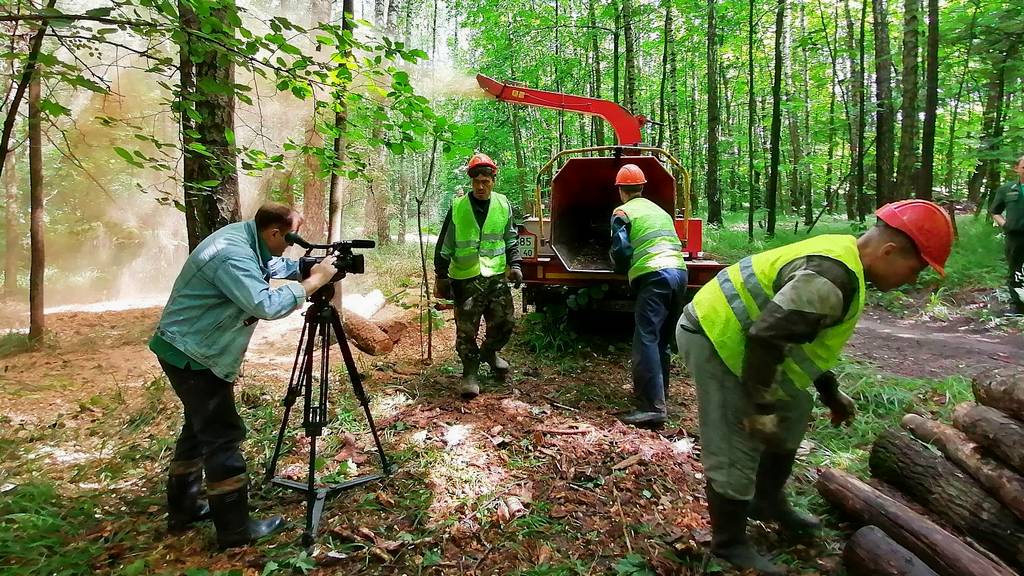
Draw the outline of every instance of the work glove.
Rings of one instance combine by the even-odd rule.
[[[744,428],[750,436],[762,443],[767,449],[782,447],[782,437],[779,426],[779,417],[774,412],[774,406],[763,404],[752,404],[748,408],[749,412],[743,421]]]
[[[452,295],[451,280],[448,278],[435,278],[435,285],[434,296],[439,299],[452,300]]]
[[[523,273],[520,267],[516,266],[513,266],[509,268],[508,279],[512,284],[514,288],[518,289],[521,287],[523,280]]]
[[[831,411],[831,421],[834,427],[852,422],[856,415],[856,408],[853,400],[848,395],[838,390],[838,383],[833,373],[829,371],[824,373],[815,380],[814,384],[822,403]]]

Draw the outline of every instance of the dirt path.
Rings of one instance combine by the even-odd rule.
[[[900,319],[882,310],[872,309],[863,316],[846,351],[847,356],[857,360],[865,361],[884,371],[911,377],[943,377],[955,374],[971,376],[995,369],[1018,367],[1024,369],[1024,335],[989,331],[977,324],[960,318],[949,322],[933,322],[911,319]]]

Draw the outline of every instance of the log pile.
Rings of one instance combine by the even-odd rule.
[[[906,431],[888,430],[879,435],[871,450],[869,465],[872,476],[901,491],[891,497],[846,473],[827,469],[819,477],[817,487],[824,498],[863,526],[848,543],[843,557],[850,574],[922,575],[937,574],[942,576],[979,575],[1010,576],[1024,570],[1024,374],[994,374],[973,379],[973,391],[978,404],[967,402],[954,408],[952,426],[914,414],[905,415],[901,424]],[[898,500],[901,496],[907,502],[924,510],[922,515]]]

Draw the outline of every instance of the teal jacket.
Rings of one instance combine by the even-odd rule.
[[[175,282],[157,328],[157,335],[226,381],[234,381],[237,377],[246,350],[258,319],[272,320],[283,318],[301,306],[305,298],[304,288],[299,283],[289,283],[272,290],[269,278],[294,278],[298,274],[296,261],[272,257],[257,233],[255,222],[251,220],[225,226],[204,239],[189,256]]]

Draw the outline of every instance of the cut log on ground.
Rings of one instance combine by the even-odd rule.
[[[1019,472],[1024,473],[1024,424],[991,407],[966,403],[957,406],[953,414],[953,422],[956,427],[964,432],[973,440],[993,452],[1005,463],[1014,468]]]
[[[937,576],[937,573],[911,552],[894,541],[876,526],[866,526],[857,531],[846,545],[843,556],[847,572],[852,576]]]
[[[884,530],[888,536],[915,555],[942,576],[1014,576],[1015,572],[1004,565],[986,557],[929,519],[891,498],[846,472],[827,468],[820,474],[816,485],[818,490],[827,501],[862,523],[875,525]]]
[[[962,432],[950,426],[912,414],[907,414],[901,422],[915,437],[936,447],[952,461],[966,471],[1004,505],[1021,519],[1024,519],[1024,477],[1014,472],[997,460],[986,455],[980,446],[969,438]]]
[[[1024,420],[1024,375],[1002,371],[998,372],[991,372],[984,376],[975,377],[972,382],[974,395],[978,403],[1000,410],[1006,414],[1019,420]]]
[[[874,476],[893,485],[909,496],[971,537],[1011,565],[1019,568],[1024,566],[1024,524],[979,486],[972,478],[941,456],[936,454],[909,436],[890,430],[879,435],[874,444],[869,459],[869,466]]]
[[[402,337],[406,330],[406,324],[397,319],[391,319],[376,321],[374,323],[377,327],[387,334],[393,343],[397,343]]]
[[[388,335],[370,321],[354,313],[346,313],[344,317],[343,326],[346,333],[354,346],[365,353],[375,356],[388,353],[393,349],[394,343]]]

